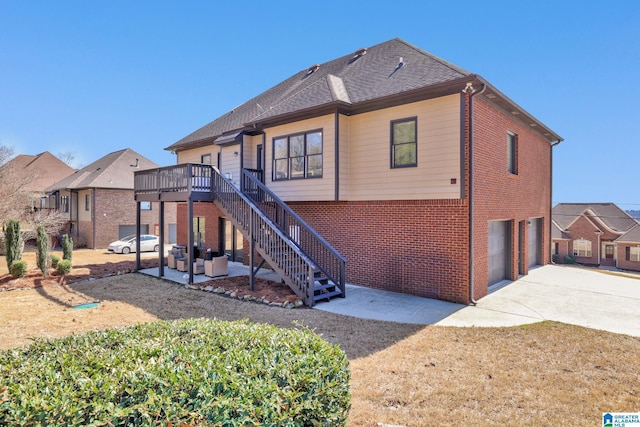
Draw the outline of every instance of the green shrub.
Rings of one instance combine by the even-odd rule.
[[[62,236],[62,241],[63,259],[66,260],[72,260],[73,242],[72,238],[68,235],[66,234]]]
[[[281,329],[271,325],[203,319],[187,319],[174,321],[163,321],[72,336],[56,340],[37,339],[28,348],[0,351],[0,425],[62,425],[66,426],[95,425],[132,426],[173,425],[224,426],[345,426],[350,405],[348,360],[338,346],[330,344],[310,330]]]
[[[6,249],[6,256],[7,268],[10,270],[12,263],[15,261],[21,260],[22,254],[22,238],[20,230],[20,223],[16,220],[9,220],[6,225],[5,233]]]
[[[11,265],[10,269],[10,274],[15,278],[21,277],[25,277],[27,273],[27,267],[28,269],[27,263],[28,262],[24,261],[19,260],[21,261],[14,261]]]
[[[51,264],[52,268],[57,269],[57,266],[60,260],[60,258],[59,257],[55,255],[51,255]]]
[[[571,255],[565,255],[564,258],[564,263],[567,264],[575,264],[575,256]]]
[[[71,271],[72,267],[72,263],[70,260],[64,259],[63,260],[59,260],[57,263],[56,270],[57,270],[59,274],[64,275],[68,274]]]
[[[50,242],[49,238],[42,224],[37,227],[37,237],[36,241],[37,247],[37,265],[43,274],[44,277],[47,277],[49,267],[48,263],[49,257],[48,258],[49,252]]]

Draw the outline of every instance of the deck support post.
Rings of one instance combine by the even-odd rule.
[[[194,280],[193,272],[194,252],[194,246],[193,223],[193,200],[189,196],[188,205],[188,243],[189,245],[187,249],[188,271],[188,284],[192,284]]]
[[[165,218],[165,210],[164,201],[160,201],[159,225],[160,229],[159,236],[159,277],[164,277],[164,257],[165,249],[164,251],[165,234],[164,232],[165,228],[164,224]]]
[[[254,226],[254,222],[253,215],[251,212],[249,216],[250,218],[249,222],[250,248],[249,254],[250,274],[250,291],[254,291],[255,274],[254,269],[254,255],[255,245]]]
[[[140,241],[141,235],[140,229],[141,219],[141,202],[137,200],[136,207],[136,257],[135,268],[138,272],[141,268],[141,259],[140,252],[139,248],[141,247]]]

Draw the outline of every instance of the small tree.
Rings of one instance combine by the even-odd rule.
[[[6,254],[7,268],[10,270],[12,263],[21,259],[22,253],[22,238],[20,232],[20,223],[16,220],[9,220],[6,226],[5,234],[6,248]]]
[[[48,273],[49,263],[49,249],[50,245],[49,238],[48,234],[47,234],[43,225],[39,225],[37,229],[37,263],[38,267],[42,272],[44,277],[47,277]]]
[[[72,238],[68,235],[64,234],[62,240],[63,259],[71,261],[72,260],[73,242]]]

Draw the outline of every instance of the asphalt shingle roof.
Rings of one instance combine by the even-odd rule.
[[[152,162],[133,150],[128,148],[107,154],[107,155],[77,171],[51,186],[47,188],[46,192],[68,189],[102,188],[125,189],[134,189],[134,172],[140,170],[155,168],[159,167],[156,163]]]
[[[11,168],[16,173],[20,173],[29,178],[25,190],[42,192],[49,186],[69,175],[74,169],[47,151],[36,155],[18,155],[8,162],[6,166]]]
[[[639,242],[640,244],[640,224],[637,224],[624,234],[615,240],[618,242]]]
[[[563,230],[567,229],[574,220],[588,210],[592,211],[596,218],[612,230],[619,233],[625,233],[639,223],[625,212],[613,203],[561,203],[553,207],[552,212],[553,219],[558,225]]]
[[[400,39],[396,38],[366,49],[366,54],[357,56],[355,52],[322,64],[313,71],[314,67],[300,71],[284,81],[192,133],[165,149],[176,150],[183,146],[214,138],[226,132],[242,128],[246,125],[279,116],[338,102],[354,105],[426,87],[453,81],[473,75],[471,73],[420,49]]]

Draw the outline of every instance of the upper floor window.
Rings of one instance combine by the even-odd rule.
[[[405,119],[397,120],[391,122],[391,168],[412,167],[417,166],[417,118],[414,117]]]
[[[211,163],[212,157],[211,159],[211,154],[205,154],[201,156],[201,164],[209,165],[213,164]]]
[[[60,211],[64,213],[68,213],[69,211],[69,196],[61,196],[60,199]]]
[[[86,194],[85,197],[85,211],[89,211],[90,209],[90,198],[89,194]]]
[[[517,161],[517,153],[518,139],[517,135],[512,133],[508,133],[507,146],[507,158],[508,172],[512,174],[518,174]]]
[[[581,257],[592,257],[592,242],[588,240],[582,239],[578,239],[573,242],[573,255]]]
[[[281,180],[307,178],[318,178],[322,177],[323,169],[323,162],[322,151],[323,147],[322,134],[322,130],[316,130],[308,132],[273,138],[273,180]]]

